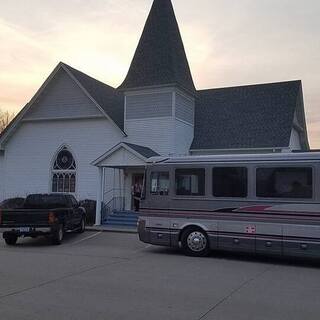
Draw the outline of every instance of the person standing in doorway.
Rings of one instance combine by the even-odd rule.
[[[132,193],[134,202],[134,208],[136,212],[139,212],[140,208],[140,202],[141,198],[142,186],[137,182],[136,182],[133,187]]]

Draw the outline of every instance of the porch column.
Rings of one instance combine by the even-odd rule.
[[[96,220],[95,225],[97,226],[101,225],[101,211],[102,209],[101,204],[102,200],[103,184],[104,181],[103,176],[103,167],[98,167],[98,189],[97,193],[96,214]]]

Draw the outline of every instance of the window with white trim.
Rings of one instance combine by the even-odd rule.
[[[169,194],[169,172],[152,172],[151,175],[151,189],[150,191],[152,195],[168,196],[167,195]]]
[[[74,158],[72,154],[67,147],[63,147],[58,153],[55,158],[53,163],[52,172],[52,193],[75,193],[76,185],[76,163]]]

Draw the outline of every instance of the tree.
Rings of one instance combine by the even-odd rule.
[[[0,133],[6,128],[13,119],[15,115],[13,114],[15,113],[11,113],[8,111],[4,111],[0,109]]]

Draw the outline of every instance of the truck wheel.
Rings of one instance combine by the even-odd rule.
[[[184,231],[181,238],[182,246],[183,250],[187,255],[192,256],[203,257],[208,255],[210,251],[208,238],[207,235],[202,229],[194,227],[195,228],[189,228]]]
[[[80,234],[85,232],[85,217],[82,217],[80,224],[76,231],[77,233],[81,233]]]
[[[5,239],[5,243],[10,246],[12,246],[16,245],[18,238],[18,237],[14,235],[9,235],[11,236],[7,236]]]
[[[62,243],[64,236],[64,229],[63,225],[59,225],[56,230],[53,231],[52,239],[52,243],[55,245],[60,245]]]

